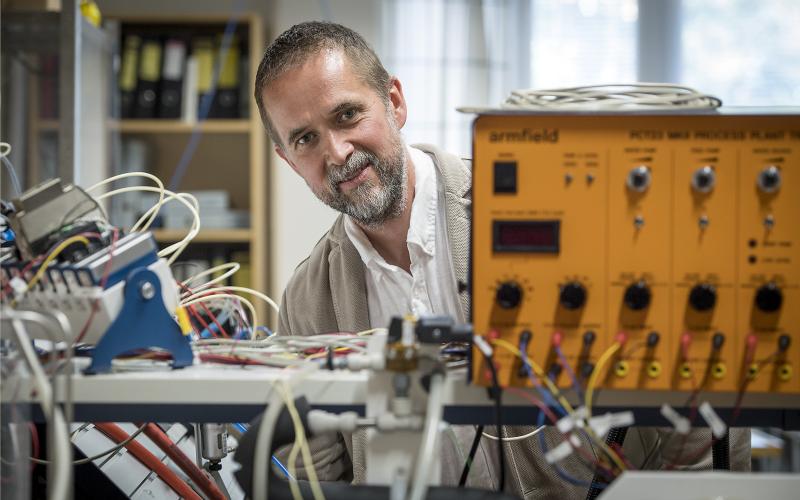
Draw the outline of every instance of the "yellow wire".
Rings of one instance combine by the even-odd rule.
[[[298,450],[302,451],[304,466],[305,466],[313,496],[315,500],[325,500],[315,469],[312,456],[303,430],[302,423],[294,403],[291,389],[287,383],[281,381],[275,388],[279,390],[292,419],[295,430],[295,441],[288,459],[288,466],[291,476],[296,478],[296,463]],[[290,488],[295,499],[303,500],[296,480],[290,480]]]
[[[534,372],[540,380],[544,382],[547,387],[567,411],[571,416],[575,410],[561,392],[555,385],[549,377],[547,377],[543,369],[533,360],[522,354],[518,348],[509,342],[503,339],[495,339],[493,343],[511,352],[520,358],[523,362],[527,361],[529,365],[533,368]]]
[[[492,341],[493,345],[504,348],[519,357],[523,362],[527,362],[533,369],[538,378],[543,381],[550,391],[562,405],[571,417],[575,418],[575,410],[569,402],[536,362],[525,355],[515,346],[509,342],[503,339],[496,339]],[[620,470],[628,470],[616,452],[609,447],[604,441],[597,436],[588,425],[585,429],[588,435],[612,460]]]
[[[593,392],[598,380],[603,367],[608,360],[619,350],[622,344],[619,342],[615,342],[612,346],[605,351],[600,357],[592,372],[588,382],[585,394],[585,407],[587,411],[587,418],[591,418],[591,408]]]
[[[42,277],[46,271],[49,265],[64,249],[73,243],[78,242],[84,243],[84,245],[89,246],[90,242],[85,236],[77,235],[66,239],[59,244],[47,257],[40,266],[37,272],[29,282],[25,291],[26,293],[34,287]]]

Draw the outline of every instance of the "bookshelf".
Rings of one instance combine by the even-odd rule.
[[[247,66],[240,73],[239,109],[245,116],[234,118],[210,118],[199,122],[181,119],[151,118],[116,118],[110,121],[109,128],[119,139],[120,143],[133,140],[147,146],[147,170],[168,184],[190,143],[196,140],[196,146],[185,175],[178,186],[179,191],[223,190],[230,201],[230,209],[249,214],[249,227],[208,227],[202,223],[203,215],[201,206],[201,231],[187,250],[187,258],[192,259],[191,251],[193,247],[232,259],[248,254],[250,262],[242,262],[242,272],[249,273],[248,282],[252,288],[268,293],[267,200],[268,174],[266,148],[266,136],[250,89],[264,46],[261,17],[253,14],[243,14],[236,18],[235,35],[240,48],[240,64]],[[164,40],[177,34],[187,40],[187,58],[191,51],[193,36],[214,36],[222,33],[229,18],[225,16],[155,15],[134,15],[114,14],[112,20],[118,25],[120,56],[124,57],[126,33],[141,33],[146,37],[159,37]],[[180,240],[189,228],[168,227],[154,230],[154,236],[161,246]],[[264,304],[254,301],[260,317],[269,319],[270,315]],[[114,171],[123,171],[118,164]]]

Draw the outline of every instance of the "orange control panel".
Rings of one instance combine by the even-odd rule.
[[[717,112],[642,114],[537,114],[533,113],[481,114],[474,123],[471,267],[472,319],[476,334],[511,343],[564,388],[576,377],[584,385],[605,353],[612,352],[598,371],[597,387],[666,390],[738,391],[746,379],[747,392],[800,393],[800,111],[730,109]],[[508,349],[495,348],[493,354],[502,386],[526,386],[532,383],[519,356]],[[477,350],[473,356],[473,383],[491,384],[483,357]]]

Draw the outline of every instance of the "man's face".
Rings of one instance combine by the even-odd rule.
[[[399,130],[405,122],[406,107],[399,81],[393,79],[389,94],[389,102],[385,102],[353,69],[348,59],[341,51],[323,50],[297,67],[289,70],[265,89],[263,95],[264,105],[282,145],[276,145],[276,151],[306,182],[319,199],[336,210],[347,214],[365,226],[376,227],[403,212],[407,202],[407,171],[404,145]]]

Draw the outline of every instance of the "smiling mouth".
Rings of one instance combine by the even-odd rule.
[[[366,163],[363,167],[358,170],[351,176],[337,183],[337,186],[341,191],[342,187],[349,187],[349,185],[359,180],[365,173],[366,169],[370,167],[372,163]]]

